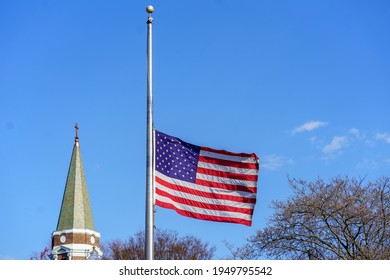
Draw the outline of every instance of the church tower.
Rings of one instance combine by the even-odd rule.
[[[100,238],[100,234],[95,230],[85,176],[82,161],[79,142],[78,131],[78,126],[76,123],[76,136],[66,183],[60,212],[56,230],[52,234],[52,245],[51,258],[55,260],[83,260],[101,257],[102,253],[99,247]]]

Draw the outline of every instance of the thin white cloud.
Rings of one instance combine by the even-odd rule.
[[[350,133],[353,135],[359,135],[360,133],[360,131],[356,128],[352,128],[349,130],[349,134]]]
[[[350,134],[354,136],[358,139],[360,139],[362,137],[361,133],[358,129],[354,128],[351,128],[349,131]]]
[[[293,129],[292,134],[300,133],[304,132],[308,132],[313,130],[327,125],[328,124],[327,122],[319,121],[309,121]]]
[[[348,138],[353,141],[355,140],[360,141],[366,140],[366,134],[365,132],[360,130],[356,128],[351,128],[348,132]]]
[[[377,168],[379,164],[377,159],[373,158],[364,158],[364,159],[357,163],[356,168],[361,169],[375,169]]]
[[[375,156],[377,157],[365,158],[356,165],[357,168],[362,169],[374,169],[383,168],[384,164],[385,166],[390,165],[390,158],[382,158],[379,156]]]
[[[260,159],[260,168],[272,171],[276,171],[281,169],[285,164],[291,164],[293,160],[284,158],[284,157],[271,154],[271,155],[262,156]]]
[[[328,155],[333,153],[343,148],[347,145],[347,138],[343,136],[334,136],[331,142],[331,143],[328,144],[322,149],[323,153]]]
[[[382,133],[377,133],[375,138],[378,140],[382,140],[386,142],[386,143],[390,143],[390,133],[386,132]]]

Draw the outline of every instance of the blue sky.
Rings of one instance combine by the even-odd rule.
[[[251,1],[95,1],[5,0],[0,3],[0,259],[28,259],[34,251],[43,250],[56,226],[74,140],[74,124],[78,121],[81,148],[96,229],[101,233],[103,242],[118,238],[125,238],[144,228],[145,188],[146,90],[146,6],[151,3],[155,8],[153,29],[154,57],[154,107],[156,128],[194,144],[240,152],[255,152],[260,158],[258,197],[252,227],[195,220],[183,217],[170,210],[157,208],[156,227],[176,230],[181,234],[193,234],[217,247],[216,259],[228,255],[223,240],[239,246],[249,236],[264,226],[272,211],[269,206],[272,200],[287,198],[290,193],[286,178],[327,179],[336,176],[366,177],[367,182],[390,173],[390,36],[390,3],[386,1],[311,1],[307,0]]]

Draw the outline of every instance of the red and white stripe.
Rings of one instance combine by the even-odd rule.
[[[223,222],[239,223],[250,226],[252,223],[252,217],[256,200],[258,169],[257,157],[255,154],[235,153],[202,147],[199,154],[198,163],[196,174],[196,183],[191,183],[169,177],[155,170],[155,196],[156,204],[162,207],[172,209],[181,215],[204,220]]]

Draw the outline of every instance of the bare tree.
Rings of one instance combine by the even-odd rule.
[[[47,242],[47,244],[41,252],[33,252],[31,256],[30,255],[30,260],[50,260],[49,254],[50,255],[51,240]]]
[[[202,242],[199,238],[189,235],[180,237],[176,231],[161,230],[157,229],[155,236],[155,259],[160,260],[211,260],[215,252],[215,247],[210,247],[207,242]],[[144,231],[138,231],[133,237],[129,237],[126,241],[116,240],[103,244],[102,249],[104,252],[104,258],[106,259],[125,260],[123,259],[136,260],[144,259],[144,250],[145,242]]]
[[[390,259],[390,178],[386,177],[381,178],[373,183],[369,182],[363,185],[363,180],[336,177],[332,179],[327,183],[320,179],[310,182],[299,179],[289,179],[289,183],[294,194],[285,201],[273,201],[273,207],[275,211],[266,227],[260,230],[253,236],[248,239],[248,243],[241,247],[231,250],[232,257],[236,259],[254,259],[259,258],[288,259],[343,259],[347,260],[362,259]]]

